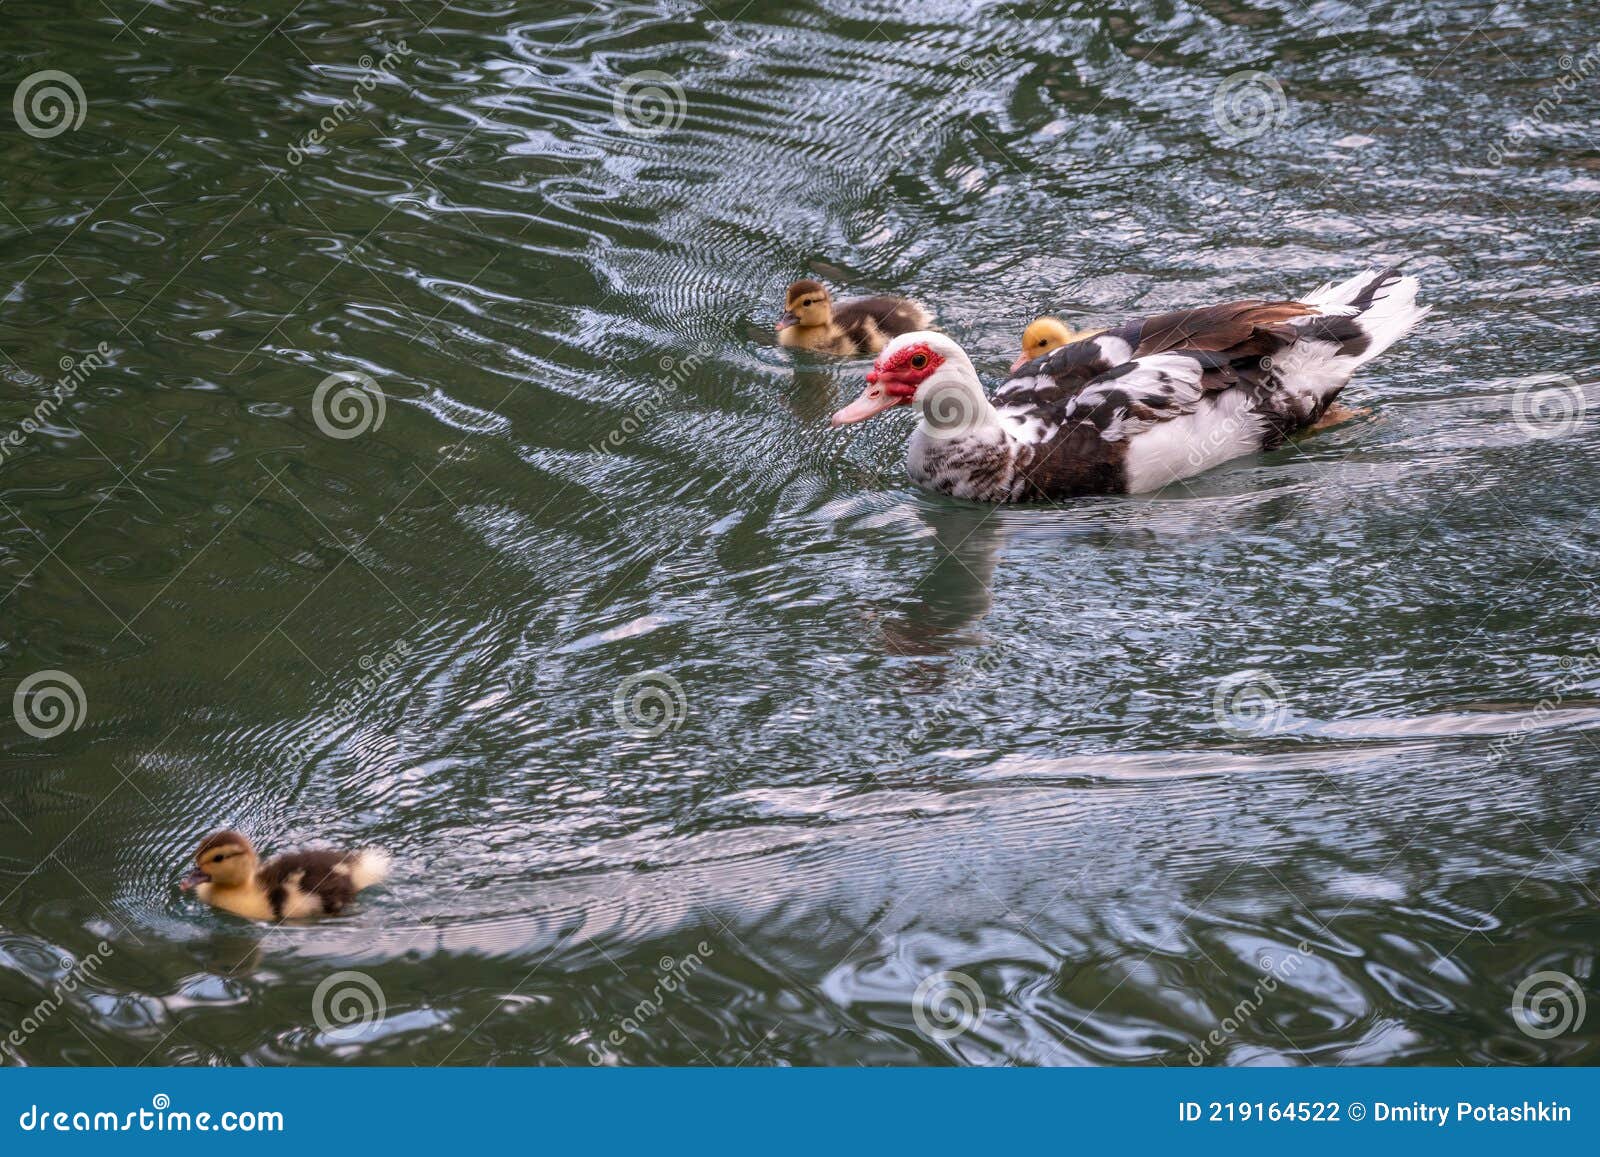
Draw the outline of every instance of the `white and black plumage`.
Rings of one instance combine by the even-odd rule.
[[[988,399],[965,351],[945,335],[925,331],[897,337],[879,356],[861,398],[833,416],[835,426],[863,420],[899,404],[915,402],[923,416],[908,447],[908,472],[918,485],[956,497],[985,502],[1023,502],[1153,490],[1243,454],[1271,448],[1320,419],[1355,371],[1409,331],[1428,311],[1416,305],[1417,279],[1384,269],[1323,286],[1300,301],[1236,302],[1134,321],[1067,345],[1022,366]]]

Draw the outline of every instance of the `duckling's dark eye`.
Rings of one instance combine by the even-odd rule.
[[[917,369],[925,368],[928,360],[925,354],[918,353],[913,355],[910,360],[910,364]]]
[[[813,299],[807,299],[802,302],[802,306],[808,307],[814,304]]]
[[[218,854],[212,856],[212,862],[216,863],[222,861],[226,858],[224,854]]]
[[[1048,339],[1041,338],[1036,341],[1036,345],[1042,347],[1048,344]]]

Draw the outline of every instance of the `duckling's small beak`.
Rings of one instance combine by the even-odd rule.
[[[1032,359],[1027,352],[1023,352],[1013,363],[1009,369],[1012,374],[1016,373]]]
[[[186,892],[192,890],[200,884],[211,881],[209,875],[200,869],[195,868],[182,877],[179,883],[180,888]]]
[[[798,316],[791,311],[787,311],[781,315],[776,324],[776,329],[780,331],[798,323]]]

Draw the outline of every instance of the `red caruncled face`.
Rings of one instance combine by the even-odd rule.
[[[911,402],[919,386],[941,367],[945,358],[925,343],[916,343],[880,356],[871,372],[866,375],[866,389],[854,402],[834,414],[830,423],[836,427],[862,421],[899,405]]]
[[[865,376],[869,385],[881,385],[886,393],[907,398],[914,396],[918,387],[943,364],[944,359],[927,345],[918,343],[899,350],[889,356],[881,357],[874,363],[874,369]]]

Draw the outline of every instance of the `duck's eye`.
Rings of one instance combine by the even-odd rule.
[[[216,863],[220,863],[226,858],[224,854],[218,854],[212,856],[212,862]]]
[[[917,369],[925,368],[928,360],[925,354],[918,353],[913,355],[910,360],[910,364]]]
[[[814,304],[813,299],[807,299],[802,302],[802,307],[809,307]]]

